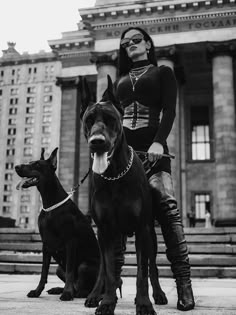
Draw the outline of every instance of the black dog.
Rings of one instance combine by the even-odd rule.
[[[93,171],[91,181],[91,213],[98,229],[98,238],[101,250],[102,262],[98,280],[92,292],[88,297],[86,302],[87,306],[93,305],[94,300],[100,295],[104,277],[105,280],[105,290],[102,301],[96,310],[96,315],[113,315],[117,300],[116,293],[117,284],[116,277],[115,245],[118,239],[135,234],[136,238],[137,274],[136,311],[136,315],[151,315],[156,314],[148,295],[148,262],[155,303],[166,305],[167,301],[165,295],[160,286],[158,278],[158,271],[155,264],[156,250],[153,242],[156,238],[153,221],[150,189],[142,163],[132,148],[127,145],[122,126],[122,110],[116,102],[112,90],[112,82],[108,76],[108,87],[103,96],[101,101],[95,104],[90,104],[87,108],[83,108],[82,116],[84,133],[93,156]]]
[[[44,289],[47,279],[51,258],[53,257],[58,265],[57,274],[65,283],[64,289],[56,288],[49,290],[49,294],[57,294],[62,293],[60,299],[65,301],[74,299],[74,297],[86,298],[93,288],[97,278],[100,262],[100,256],[98,244],[95,235],[91,226],[87,219],[70,198],[71,196],[66,193],[59,181],[55,173],[57,166],[57,147],[51,154],[49,158],[45,160],[43,150],[40,160],[29,163],[15,166],[15,170],[19,176],[24,178],[21,184],[21,188],[27,188],[33,186],[37,186],[42,198],[43,206],[38,219],[38,224],[43,246],[43,260],[41,276],[39,283],[36,289],[29,292],[27,297],[38,297]]]

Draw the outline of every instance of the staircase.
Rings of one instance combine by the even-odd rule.
[[[196,277],[207,278],[211,277],[224,278],[236,278],[236,228],[214,228],[210,229],[200,228],[185,228],[186,239],[188,244],[191,267],[191,273],[192,277]],[[15,228],[0,228],[0,273],[14,273],[37,274],[41,272],[41,268],[42,256],[41,251],[42,245],[40,236],[38,232],[34,230]],[[159,269],[160,277],[172,277],[172,273],[170,269],[170,265],[165,254],[165,245],[159,227],[156,230],[158,241],[158,253],[157,262]],[[136,258],[135,253],[134,238],[129,238],[128,240],[124,266],[122,276],[136,276]],[[55,273],[56,265],[54,260],[50,267],[50,273]]]

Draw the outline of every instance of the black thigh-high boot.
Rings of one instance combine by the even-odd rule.
[[[177,202],[174,195],[172,180],[171,175],[166,172],[159,172],[159,173],[152,175],[149,180],[152,191],[154,212],[155,216],[160,224],[167,249],[166,252],[167,257],[171,264],[171,269],[176,280],[176,282],[178,297],[177,308],[180,310],[185,311],[193,309],[195,305],[190,278],[190,267],[188,255],[188,251],[179,210],[177,207]]]

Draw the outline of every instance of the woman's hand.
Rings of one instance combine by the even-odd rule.
[[[163,144],[157,143],[159,142],[154,142],[149,148],[147,152],[148,154],[148,158],[150,162],[152,162],[156,161],[160,159],[162,154],[164,153],[164,149],[162,145]]]

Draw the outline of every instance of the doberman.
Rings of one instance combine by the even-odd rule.
[[[43,254],[43,258],[41,276],[39,283],[36,289],[29,292],[27,297],[39,297],[44,288],[47,281],[51,258],[55,260],[58,265],[57,274],[60,279],[65,282],[64,288],[53,288],[47,292],[50,294],[61,294],[60,299],[64,301],[72,300],[75,297],[82,298],[86,298],[93,288],[97,278],[100,264],[100,253],[97,240],[93,230],[87,218],[78,208],[74,202],[70,199],[71,195],[64,190],[55,173],[57,166],[57,153],[58,147],[51,154],[48,159],[44,159],[44,149],[42,151],[40,160],[34,161],[27,164],[21,164],[14,167],[18,175],[23,178],[17,188],[28,188],[32,186],[36,186],[41,195],[43,207],[39,215],[38,222],[39,231],[42,239],[43,246],[42,250]]]
[[[135,302],[137,315],[151,315],[156,314],[148,294],[148,267],[149,265],[150,278],[153,289],[153,296],[156,304],[166,304],[167,300],[165,294],[160,287],[155,259],[156,259],[156,249],[153,243],[156,239],[152,214],[151,193],[145,172],[141,162],[135,151],[127,144],[122,125],[122,109],[116,101],[112,91],[113,87],[110,77],[108,75],[108,86],[103,95],[102,100],[95,104],[86,104],[82,110],[83,131],[93,158],[91,182],[91,214],[98,228],[98,239],[101,251],[102,260],[98,279],[93,290],[87,299],[86,305],[90,307],[99,295],[105,278],[105,291],[101,302],[96,309],[95,315],[113,315],[117,301],[116,290],[117,286],[116,279],[115,245],[118,239],[135,234],[135,240],[137,263],[137,282]]]

